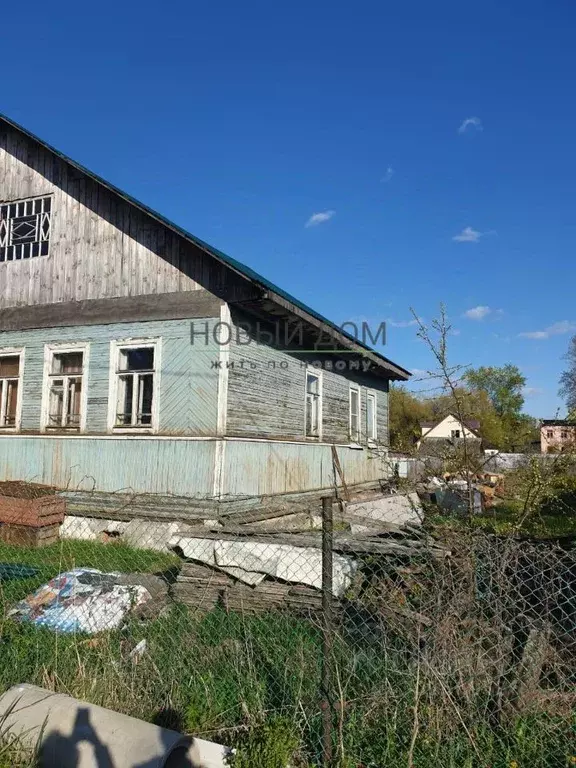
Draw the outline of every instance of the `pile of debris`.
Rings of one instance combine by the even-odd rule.
[[[476,473],[471,476],[469,482],[463,475],[446,473],[441,478],[434,476],[427,481],[421,490],[421,495],[425,500],[437,505],[444,511],[452,514],[467,515],[472,505],[474,514],[481,515],[485,510],[496,506],[502,491],[502,486],[504,475],[493,473]]]
[[[219,603],[230,609],[254,613],[274,608],[286,608],[293,612],[316,611],[321,608],[322,568],[322,533],[317,529],[321,524],[318,516],[286,513],[284,523],[276,517],[272,528],[270,519],[235,525],[207,520],[203,528],[174,536],[169,544],[186,560],[178,576],[173,592],[177,599],[192,607],[209,610]],[[417,494],[398,494],[338,505],[334,516],[332,592],[336,601],[341,600],[354,583],[364,556],[379,556],[408,560],[417,555],[443,559],[449,553],[421,531],[422,505]]]
[[[61,573],[14,606],[7,615],[17,620],[30,623],[60,632],[71,633],[79,632],[92,634],[120,627],[128,615],[138,618],[156,618],[168,600],[168,586],[162,578],[148,574],[104,573],[94,568],[77,568]]]

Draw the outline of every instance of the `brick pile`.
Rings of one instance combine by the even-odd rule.
[[[58,540],[60,526],[64,520],[66,501],[54,495],[43,496],[32,499],[20,498],[0,495],[0,541],[12,544],[35,547],[48,545]]]

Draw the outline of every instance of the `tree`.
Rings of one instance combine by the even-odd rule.
[[[470,369],[462,377],[472,390],[485,392],[490,400],[497,414],[500,418],[512,420],[519,418],[524,404],[524,398],[522,390],[526,383],[526,379],[516,365],[508,364],[502,367],[482,366],[477,369]]]
[[[560,386],[559,395],[565,400],[568,413],[572,419],[576,413],[576,334],[570,341],[568,351],[563,358],[568,361],[568,369],[561,374],[560,381]]]
[[[431,417],[430,410],[426,403],[410,392],[404,386],[391,386],[389,396],[389,416],[390,444],[393,449],[401,451],[409,451],[413,449],[416,441],[421,433],[420,422]]]

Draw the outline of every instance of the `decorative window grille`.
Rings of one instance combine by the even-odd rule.
[[[52,201],[51,196],[36,198],[0,204],[0,262],[27,259],[39,256],[47,256],[49,252]]]
[[[306,372],[306,405],[305,422],[306,420],[305,433],[307,437],[319,437],[321,430],[321,421],[322,417],[321,410],[321,389],[320,376],[318,373]]]
[[[79,430],[81,423],[82,394],[84,357],[83,352],[53,352],[49,377],[48,428],[57,429]]]
[[[359,442],[360,438],[360,392],[359,388],[355,386],[351,386],[349,390],[349,437],[352,442]]]
[[[153,423],[153,405],[155,394],[155,346],[150,346],[120,348],[116,373],[118,381],[117,396],[116,427],[151,427]]]
[[[0,428],[14,429],[17,425],[17,418],[18,398],[20,378],[20,355],[4,355],[0,357]]]

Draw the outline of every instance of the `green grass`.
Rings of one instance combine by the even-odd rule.
[[[30,682],[177,729],[240,746],[237,765],[257,767],[284,757],[286,750],[295,752],[290,764],[298,767],[318,765],[321,739],[321,710],[322,634],[316,622],[275,613],[250,618],[218,609],[203,615],[176,604],[154,621],[129,620],[124,628],[94,636],[60,634],[0,616],[0,691],[20,682]],[[408,765],[412,755],[411,768],[512,768],[566,768],[576,751],[573,715],[553,717],[540,713],[516,719],[497,730],[489,726],[485,703],[486,687],[479,684],[475,695],[461,701],[461,680],[446,673],[441,686],[425,667],[418,671],[419,648],[387,627],[373,634],[358,626],[335,638],[333,656],[337,746],[343,748],[342,768]],[[36,578],[2,584],[0,604],[5,610],[56,573],[74,566],[89,566],[107,570],[165,572],[178,562],[171,556],[117,545],[67,541],[39,551],[0,546],[0,562],[23,563],[41,568]],[[19,762],[0,737],[0,767],[28,768],[32,762]],[[147,641],[147,653],[135,664],[129,653],[142,638]]]
[[[566,516],[538,514],[524,519],[520,511],[508,505],[502,505],[488,510],[482,515],[477,515],[470,519],[460,519],[450,516],[439,514],[431,514],[427,519],[428,524],[434,527],[455,530],[468,530],[473,529],[501,535],[522,535],[542,539],[557,538],[576,535],[576,516]]]

